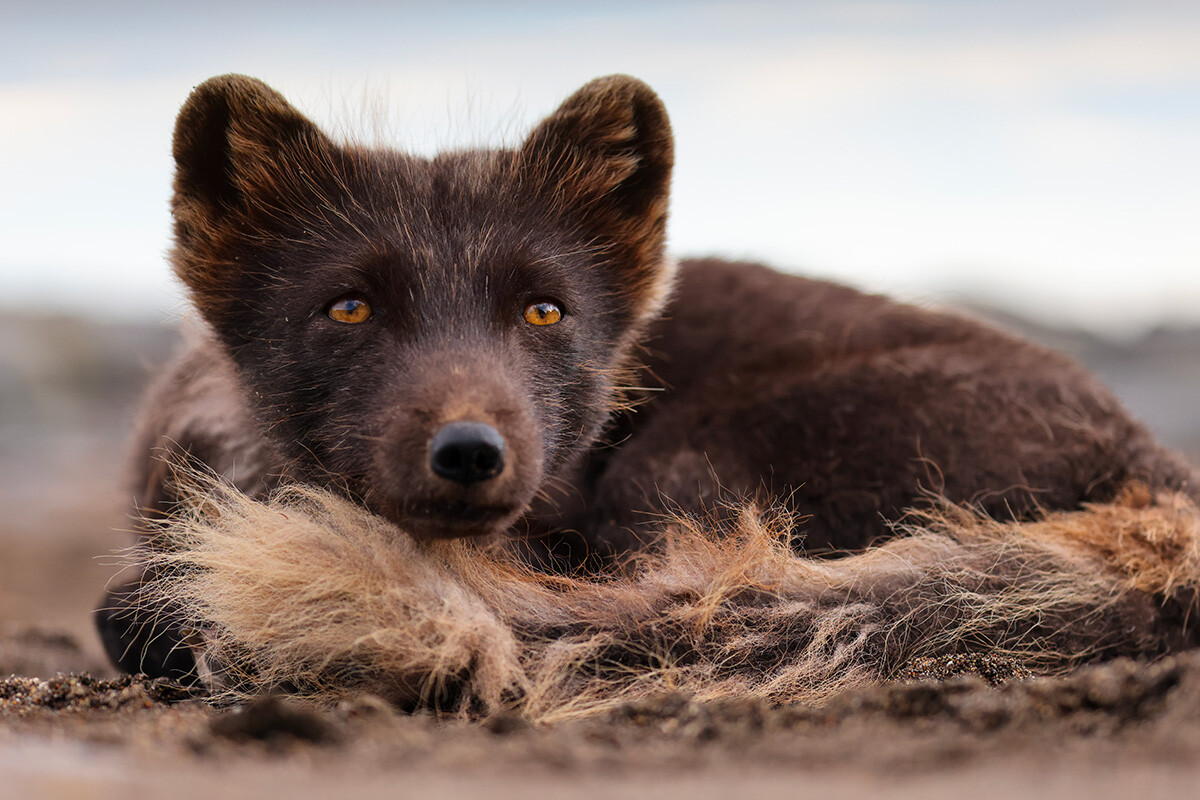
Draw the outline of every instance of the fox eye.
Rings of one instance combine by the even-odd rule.
[[[540,302],[529,305],[524,312],[524,320],[533,325],[543,326],[552,325],[560,321],[563,315],[561,308],[553,302]]]
[[[326,314],[335,321],[348,324],[357,324],[365,322],[372,317],[372,309],[367,301],[358,296],[351,295],[334,300],[326,309]]]

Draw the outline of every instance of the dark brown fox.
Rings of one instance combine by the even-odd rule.
[[[547,569],[602,569],[650,543],[666,514],[702,515],[720,526],[723,511],[752,499],[782,504],[794,517],[794,547],[815,555],[858,549],[890,534],[907,509],[940,497],[1006,520],[1107,499],[1132,479],[1200,496],[1194,469],[1163,448],[1085,371],[1059,356],[973,322],[744,263],[704,260],[676,264],[664,252],[673,141],[664,106],[645,84],[623,75],[594,80],[569,98],[515,149],[449,152],[427,160],[394,151],[336,144],[273,90],[252,78],[224,75],[198,86],[180,113],[174,137],[174,270],[188,289],[204,328],[152,389],[137,439],[135,519],[148,536],[179,503],[171,469],[181,455],[218,473],[252,497],[293,481],[334,488],[419,538],[505,535]],[[108,594],[97,618],[113,661],[125,670],[181,676],[194,669],[170,609],[147,608],[138,593],[145,576]]]

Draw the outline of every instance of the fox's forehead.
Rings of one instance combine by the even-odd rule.
[[[483,149],[442,152],[430,157],[414,155],[399,150],[383,149],[348,149],[343,186],[356,189],[356,194],[370,194],[372,200],[379,201],[388,198],[401,202],[420,201],[429,212],[446,203],[488,203],[492,205],[511,204],[529,182],[524,180],[512,151]]]
[[[485,254],[544,258],[559,246],[570,246],[565,235],[572,225],[537,200],[530,181],[519,173],[512,151],[478,150],[442,153],[428,159],[388,150],[349,150],[347,161],[332,179],[324,182],[326,196],[317,199],[314,207],[295,209],[295,220],[284,220],[284,227],[292,227],[301,220],[307,232],[338,246],[352,245],[353,250],[377,258],[403,258],[416,261],[441,260],[452,256],[469,262]]]

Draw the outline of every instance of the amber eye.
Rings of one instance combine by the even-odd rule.
[[[563,315],[559,306],[551,302],[540,302],[529,305],[524,312],[524,318],[528,323],[541,326],[552,325],[560,321]]]
[[[366,322],[372,315],[371,307],[365,300],[356,296],[347,296],[334,301],[328,306],[326,313],[332,319],[338,322],[350,324],[356,324]]]

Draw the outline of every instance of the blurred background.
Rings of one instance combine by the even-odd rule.
[[[168,355],[184,305],[163,261],[169,234],[170,137],[176,111],[195,83],[231,70],[261,77],[338,135],[430,154],[440,148],[510,144],[579,85],[598,75],[623,71],[645,79],[661,94],[673,117],[678,154],[670,241],[675,254],[747,257],[929,305],[962,307],[1072,352],[1094,369],[1167,441],[1200,459],[1200,27],[1200,4],[1194,2],[959,0],[736,2],[338,2],[103,3],[10,0],[0,6],[0,625],[49,622],[84,635],[87,609],[114,567],[92,557],[123,543],[120,480],[131,406],[151,369]]]

